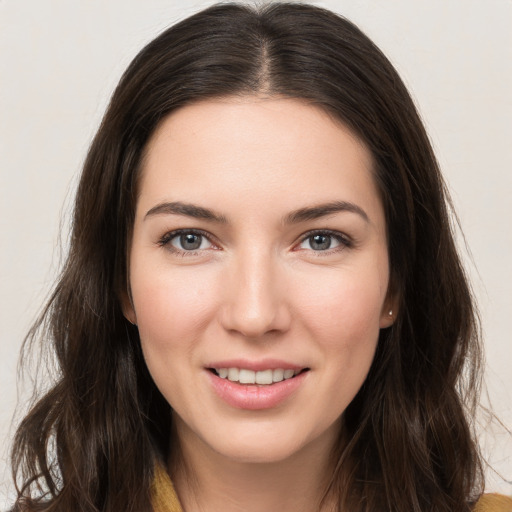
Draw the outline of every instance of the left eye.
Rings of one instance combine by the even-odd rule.
[[[212,246],[211,242],[203,235],[197,233],[191,232],[187,232],[178,234],[169,239],[169,244],[176,249],[180,251],[192,251],[206,249]]]
[[[325,251],[330,249],[337,248],[343,244],[342,240],[340,236],[336,236],[328,233],[317,233],[309,236],[304,239],[299,246],[299,248],[304,249],[310,249],[314,251]]]

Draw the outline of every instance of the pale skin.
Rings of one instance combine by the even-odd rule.
[[[379,330],[391,326],[396,312],[395,300],[388,295],[389,269],[384,212],[372,174],[372,157],[365,145],[346,128],[318,108],[299,100],[250,96],[203,101],[177,110],[162,122],[151,139],[144,160],[130,253],[130,298],[124,300],[125,317],[138,326],[146,362],[155,383],[172,407],[182,459],[170,461],[171,476],[186,512],[316,511],[332,469],[329,457],[341,432],[342,414],[365,380],[375,352]],[[282,401],[252,410],[225,401],[214,389],[220,378],[211,365],[236,359],[238,366],[278,361],[303,369],[299,386]]]

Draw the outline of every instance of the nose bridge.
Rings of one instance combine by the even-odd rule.
[[[257,337],[271,331],[285,330],[288,322],[286,309],[279,269],[279,264],[269,250],[253,245],[236,254],[230,273],[228,283],[226,306],[224,317],[224,326],[229,330],[234,330],[248,337]]]

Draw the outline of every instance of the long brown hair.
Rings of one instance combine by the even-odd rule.
[[[137,329],[122,314],[119,297],[126,291],[127,259],[137,193],[137,179],[147,141],[163,118],[177,108],[205,98],[259,93],[305,99],[350,127],[370,148],[375,162],[374,172],[386,213],[392,290],[400,299],[398,319],[390,329],[382,329],[374,362],[363,386],[344,414],[344,438],[335,455],[337,464],[328,492],[337,495],[340,511],[467,512],[482,489],[482,470],[469,419],[476,403],[479,380],[480,347],[478,325],[471,295],[454,243],[449,199],[426,132],[405,86],[386,57],[358,28],[342,17],[321,8],[297,3],[277,3],[258,8],[235,4],[218,4],[186,19],[162,33],[136,56],[120,81],[85,161],[76,199],[69,256],[49,302],[25,341],[25,351],[38,340],[46,340],[48,350],[57,356],[58,370],[53,387],[37,399],[18,429],[13,448],[13,472],[18,481],[17,510],[74,511],[151,511],[150,490],[155,462],[169,454],[170,407],[156,388],[143,361]]]

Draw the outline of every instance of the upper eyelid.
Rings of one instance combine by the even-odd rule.
[[[301,235],[299,242],[302,242],[312,236],[319,234],[325,234],[339,239],[347,243],[353,243],[353,239],[348,235],[342,232],[334,230],[326,229],[315,229],[307,232]]]
[[[211,239],[215,237],[210,233],[206,231],[196,228],[178,228],[180,229],[171,230],[165,233],[161,238],[166,238],[171,239],[179,235],[189,233],[200,235],[205,237],[212,241]]]
[[[340,231],[326,228],[324,229],[320,228],[316,228],[307,231],[300,236],[303,238],[316,234],[321,234],[323,233],[335,236],[346,237],[348,238],[348,235]]]
[[[218,246],[219,244],[215,241],[215,237],[210,233],[200,229],[196,228],[181,228],[166,232],[164,235],[159,238],[158,243],[160,245],[165,245],[173,239],[178,236],[183,234],[190,233],[202,236],[206,238],[212,245]],[[185,251],[188,252],[194,252],[192,251]]]

